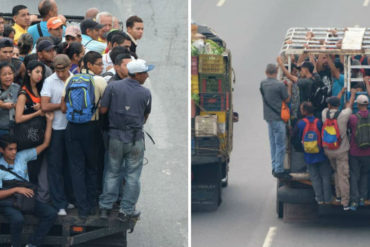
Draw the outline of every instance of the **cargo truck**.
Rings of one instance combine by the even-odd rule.
[[[233,136],[233,123],[237,121],[238,115],[233,110],[233,84],[235,81],[231,60],[231,52],[226,47],[226,43],[217,36],[209,27],[192,24],[192,36],[195,40],[192,44],[191,71],[191,94],[192,100],[191,127],[191,180],[192,210],[216,210],[222,201],[222,187],[228,185],[228,175]]]
[[[96,214],[89,216],[87,220],[81,220],[78,216],[77,209],[68,210],[68,216],[59,216],[49,233],[44,239],[43,246],[59,246],[64,247],[75,246],[98,247],[127,247],[127,232],[133,232],[136,222],[140,219],[133,217],[124,222],[119,221],[117,217],[118,211],[118,207],[115,207],[110,215],[108,219],[101,219],[96,210]],[[38,223],[38,220],[34,215],[28,214],[24,216],[25,220],[22,235],[22,243],[24,244],[28,243],[29,237],[33,232]],[[11,235],[8,221],[4,216],[0,215],[0,246],[11,246]],[[85,18],[82,16],[77,16],[65,15],[69,24],[77,25]],[[12,14],[10,13],[3,14],[6,23],[12,24]]]
[[[347,90],[346,100],[349,100],[351,83],[356,82],[362,82],[364,78],[351,76],[353,69],[361,70],[368,75],[370,71],[370,66],[363,62],[359,65],[351,64],[354,58],[360,59],[370,55],[370,28],[341,28],[325,27],[313,28],[295,27],[288,30],[282,45],[280,55],[284,59],[286,68],[291,72],[292,66],[292,60],[297,58],[303,54],[310,55],[317,55],[321,54],[334,55],[343,59],[344,71],[344,86]],[[311,181],[303,157],[303,153],[295,148],[291,142],[291,138],[293,118],[287,124],[286,152],[285,156],[284,165],[285,170],[290,171],[291,179],[277,180],[276,201],[276,211],[279,218],[290,219],[306,219],[312,216],[338,214],[361,214],[368,211],[366,206],[370,205],[370,201],[365,200],[365,206],[360,208],[355,212],[344,212],[340,202],[333,201],[332,205],[318,206],[315,201]],[[287,79],[283,75],[281,70],[278,76],[282,81]],[[353,112],[357,111],[356,102],[353,107]],[[358,92],[357,94],[366,94],[366,92]]]

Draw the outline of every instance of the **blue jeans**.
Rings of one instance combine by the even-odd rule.
[[[37,246],[41,245],[43,239],[47,234],[53,225],[57,217],[57,210],[48,204],[43,203],[36,200],[34,215],[38,217],[40,221],[38,222],[37,227],[33,234],[30,236],[29,243]],[[24,218],[21,212],[13,207],[12,206],[12,202],[9,200],[0,200],[0,213],[8,219],[10,223],[10,229],[12,246],[17,247],[22,246],[21,239],[24,222]]]
[[[73,189],[80,216],[86,216],[96,207],[97,183],[97,169],[98,155],[96,141],[97,122],[91,122],[79,124],[68,123],[66,131],[67,151],[69,160]]]
[[[99,200],[99,204],[100,208],[108,209],[112,209],[113,203],[118,199],[119,189],[122,185],[122,177],[121,172],[123,172],[123,176],[126,182],[124,188],[120,208],[120,212],[130,215],[135,211],[135,207],[140,193],[140,177],[143,165],[144,151],[144,140],[137,140],[133,146],[133,143],[124,143],[117,139],[111,137],[109,141],[109,160],[108,165],[105,170],[103,181],[103,192]]]
[[[312,164],[307,164],[307,167],[315,194],[315,198],[317,202],[321,202],[330,203],[333,199],[331,182],[332,172],[331,166],[327,160],[324,161]]]
[[[279,173],[284,172],[284,161],[286,145],[286,126],[284,122],[282,121],[267,121],[268,125],[269,136],[270,146],[272,165],[272,169],[275,173]]]

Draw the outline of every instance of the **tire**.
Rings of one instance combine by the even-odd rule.
[[[277,198],[276,201],[276,207],[277,215],[279,219],[283,218],[284,214],[284,203],[280,201]]]
[[[122,233],[119,233],[105,237],[98,239],[89,241],[85,243],[76,246],[81,247],[127,247],[127,245],[126,232]]]
[[[229,165],[228,161],[227,161],[222,164],[222,177],[221,181],[222,187],[227,187],[228,185],[228,178],[229,178],[228,174],[229,170]]]
[[[221,180],[221,184],[223,188],[227,187],[228,185],[228,175],[227,173],[226,177],[225,177]]]

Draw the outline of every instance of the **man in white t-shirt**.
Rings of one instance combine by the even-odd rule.
[[[70,58],[64,54],[59,54],[54,59],[53,65],[54,65],[55,72],[45,80],[41,93],[41,107],[44,112],[54,112],[54,118],[52,126],[52,137],[49,149],[47,154],[48,166],[48,179],[50,190],[50,196],[53,204],[58,210],[58,215],[66,215],[66,209],[68,205],[67,196],[65,192],[64,182],[69,177],[65,138],[65,132],[67,124],[67,120],[65,115],[61,110],[61,99],[65,84],[72,75],[69,71],[71,64]]]

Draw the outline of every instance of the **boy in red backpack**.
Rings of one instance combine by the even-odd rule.
[[[315,194],[315,200],[319,205],[326,204],[330,204],[332,200],[331,179],[332,170],[324,154],[321,144],[321,134],[322,122],[318,118],[314,117],[314,108],[311,102],[303,102],[300,107],[300,111],[304,118],[299,121],[297,125],[298,130],[298,134],[301,139],[304,150],[304,158],[310,177]]]
[[[323,110],[322,115],[323,124],[322,133],[322,144],[326,155],[334,172],[335,188],[336,201],[341,203],[344,210],[350,210],[349,203],[350,190],[349,181],[349,167],[348,154],[350,146],[347,131],[347,127],[348,121],[352,113],[352,107],[356,93],[352,91],[350,100],[342,111],[339,110],[341,102],[341,97],[344,92],[344,88],[337,96],[332,96],[327,99],[328,107]]]

